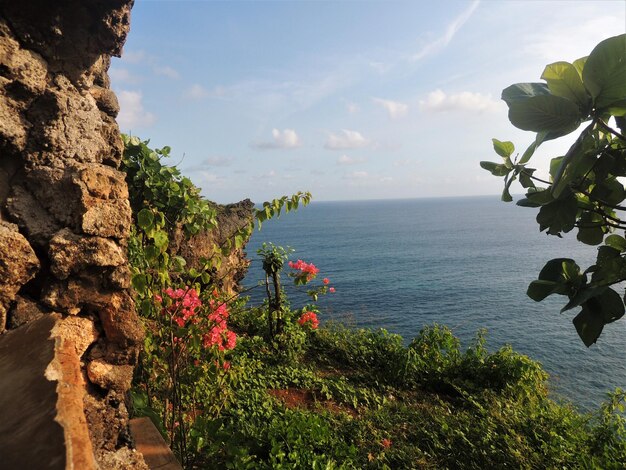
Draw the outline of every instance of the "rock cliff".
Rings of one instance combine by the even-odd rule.
[[[0,468],[71,468],[80,469],[111,468],[146,469],[142,456],[132,450],[128,433],[128,416],[124,400],[144,334],[131,297],[126,247],[132,217],[124,175],[118,170],[123,148],[115,118],[119,110],[107,73],[111,56],[119,56],[127,34],[133,0],[0,0],[0,333],[0,393]]]

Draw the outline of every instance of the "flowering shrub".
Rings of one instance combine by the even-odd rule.
[[[289,319],[293,320],[293,313],[287,307],[281,281],[281,274],[289,253],[294,250],[264,243],[258,251],[263,260],[263,268],[266,274],[265,279],[265,284],[267,296],[267,311],[269,340],[274,341],[278,335],[284,332]],[[314,264],[299,259],[295,261],[290,261],[286,264],[293,271],[288,274],[293,279],[296,286],[306,285],[315,280],[320,271]],[[307,307],[302,309],[302,313],[297,322],[301,326],[308,325],[313,329],[317,329],[319,322],[317,314]],[[318,296],[335,291],[334,287],[329,287],[330,281],[326,276],[322,281],[322,285],[308,290],[307,293],[313,301],[317,301]]]
[[[199,444],[192,441],[201,434],[195,430],[202,423],[217,416],[230,399],[229,385],[231,364],[226,358],[229,351],[236,347],[236,334],[228,328],[229,311],[226,303],[219,300],[217,291],[200,294],[196,288],[186,286],[177,288],[169,287],[154,295],[154,302],[160,308],[158,316],[147,323],[148,333],[141,370],[147,380],[143,381],[144,393],[151,406],[158,414],[168,436],[182,461],[190,464],[190,447],[197,449]]]

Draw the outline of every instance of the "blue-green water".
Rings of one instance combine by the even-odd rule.
[[[481,327],[488,330],[488,347],[493,350],[506,343],[541,362],[552,377],[552,389],[584,409],[595,407],[614,387],[626,387],[626,328],[623,320],[607,326],[596,345],[586,348],[579,339],[571,321],[576,312],[558,313],[566,302],[564,297],[554,297],[537,304],[525,295],[526,289],[548,259],[559,257],[573,257],[584,269],[594,262],[596,248],[582,245],[573,236],[560,239],[539,233],[534,210],[500,202],[498,197],[489,197],[343,202],[319,202],[264,224],[262,231],[254,234],[246,250],[253,262],[245,284],[252,287],[262,276],[256,249],[265,241],[297,249],[291,258],[315,263],[320,270],[320,278],[328,276],[338,291],[321,299],[322,319],[333,319],[357,326],[386,328],[410,341],[424,325],[436,322],[448,325],[466,344]],[[294,306],[303,305],[308,297],[290,292]],[[261,288],[251,291],[252,300],[261,299]]]

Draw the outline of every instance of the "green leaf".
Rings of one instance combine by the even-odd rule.
[[[589,56],[585,56],[574,61],[572,64],[574,67],[582,81],[583,70],[586,62]]]
[[[554,293],[559,293],[564,295],[568,292],[556,292],[560,289],[560,285],[556,282],[552,281],[536,280],[531,282],[527,290],[527,296],[534,300],[538,302],[544,300],[548,296]]]
[[[132,276],[131,280],[131,284],[133,288],[137,291],[137,293],[141,295],[145,295],[147,286],[147,277],[143,274],[139,273]]]
[[[585,345],[589,347],[596,342],[602,331],[604,326],[604,323],[599,316],[595,315],[591,309],[583,307],[580,313],[572,320],[579,336]]]
[[[535,169],[525,168],[527,169],[522,169],[519,174],[519,180],[522,187],[527,188],[534,188],[536,187],[534,182],[531,177],[536,170]]]
[[[623,316],[625,312],[624,304],[619,294],[611,289],[607,289],[599,295],[591,298],[583,304],[582,311],[572,320],[580,337],[587,347],[596,342],[603,329],[604,325],[617,320]]]
[[[146,260],[152,263],[157,260],[158,257],[160,253],[160,251],[156,246],[152,245],[148,245],[147,247],[146,245],[144,252]]]
[[[563,156],[559,157],[556,157],[552,159],[551,158],[549,172],[552,180],[556,179],[556,177],[558,173],[564,158]]]
[[[514,101],[509,104],[509,121],[519,129],[538,132],[551,132],[561,135],[565,135],[575,130],[580,125],[582,118],[577,105],[573,102],[567,99],[561,97],[549,95],[540,95],[521,100]]]
[[[505,88],[502,92],[501,99],[505,101],[510,106],[512,102],[523,101],[531,97],[545,95],[549,95],[550,93],[548,86],[543,83],[518,83]]]
[[[583,82],[593,99],[596,108],[601,109],[626,98],[626,33],[602,41],[593,49],[586,62],[583,71]]]
[[[501,200],[505,202],[510,202],[513,200],[509,190],[512,183],[516,180],[516,176],[512,176],[512,177],[507,180],[509,181],[506,181],[505,186],[502,193]]]
[[[168,245],[168,236],[166,232],[160,230],[156,230],[152,235],[152,237],[154,241],[155,246],[161,250],[162,253],[167,247]]]
[[[573,229],[575,225],[578,208],[577,199],[572,195],[566,199],[556,200],[541,207],[536,219],[540,226],[540,232],[547,229],[547,233],[553,235],[560,235],[561,232],[567,233]]]
[[[561,309],[561,313],[581,305],[588,301],[591,298],[599,295],[606,291],[607,286],[594,287],[584,286],[576,292],[576,293],[565,306]]]
[[[602,217],[598,214],[594,212],[584,212],[579,219],[579,230],[577,236],[578,240],[588,245],[598,245],[602,243],[605,233],[602,227]]]
[[[140,228],[145,231],[149,230],[152,226],[154,222],[154,216],[152,212],[148,209],[143,208],[137,214],[137,223]]]
[[[581,276],[580,269],[573,259],[566,258],[559,258],[548,261],[539,274],[538,280],[531,282],[527,291],[527,295],[535,301],[541,301],[549,295],[554,294],[567,295],[571,292],[573,284],[576,284]]]
[[[535,142],[531,143],[522,156],[522,157],[519,162],[520,166],[528,162],[534,153],[538,145],[535,140]]]
[[[497,139],[493,138],[492,140],[494,149],[497,154],[506,159],[510,159],[510,155],[511,156],[515,149],[513,143],[509,141],[502,142]]]
[[[552,193],[555,198],[559,198],[563,192],[573,180],[585,174],[592,167],[596,160],[594,155],[588,155],[587,148],[594,146],[594,141],[592,133],[593,124],[590,124],[579,136],[563,158],[554,178],[552,189]]]
[[[481,161],[480,166],[484,169],[488,171],[495,176],[504,176],[508,174],[512,170],[508,168],[503,164],[499,164],[492,162],[485,161]]]
[[[617,250],[621,253],[626,252],[626,239],[619,235],[613,234],[606,237],[605,244],[606,245]]]
[[[556,62],[546,66],[541,78],[546,80],[551,93],[556,96],[565,98],[577,104],[581,110],[586,110],[589,106],[590,100],[577,69],[571,64],[567,62]]]

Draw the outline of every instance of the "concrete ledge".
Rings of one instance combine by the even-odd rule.
[[[144,459],[150,470],[183,470],[173,453],[159,432],[150,419],[146,417],[141,418],[135,418],[130,421],[130,429],[136,445],[136,449],[143,454]]]

